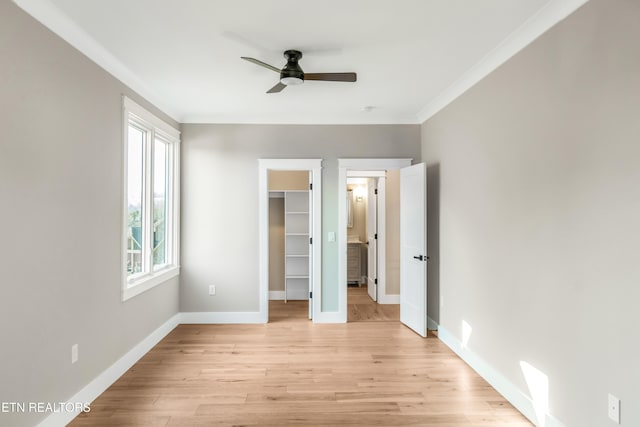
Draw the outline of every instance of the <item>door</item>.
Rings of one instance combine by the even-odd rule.
[[[426,244],[426,175],[424,162],[400,170],[400,267],[400,318],[401,322],[422,336],[426,338],[427,326],[427,294],[426,271],[427,267]]]
[[[309,295],[308,304],[308,315],[309,319],[313,319],[313,293],[314,283],[313,276],[314,278],[313,269],[313,254],[314,248],[312,243],[313,239],[313,192],[312,174],[310,170],[309,175],[308,213],[309,223],[308,227],[309,239],[308,261],[309,265],[308,270],[309,271],[308,278],[308,297]]]
[[[368,183],[367,214],[367,242],[368,246],[367,265],[367,281],[368,293],[373,301],[377,301],[377,215],[377,178],[369,178]]]

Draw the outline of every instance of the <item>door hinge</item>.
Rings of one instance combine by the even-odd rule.
[[[378,189],[376,189],[378,188],[374,189],[374,194],[377,195],[378,195]]]
[[[378,233],[374,234],[374,239],[377,240],[378,238],[378,234],[376,234]]]
[[[312,245],[313,241],[312,242],[312,238],[310,238],[310,245]]]
[[[309,298],[312,299],[312,292],[309,293]]]
[[[311,182],[309,185],[309,189],[312,190],[313,190],[313,185]]]
[[[374,280],[374,284],[378,285],[376,284],[378,284],[378,280],[376,277]]]

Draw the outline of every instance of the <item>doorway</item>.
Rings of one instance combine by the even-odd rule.
[[[396,172],[403,168],[411,165],[411,159],[338,159],[339,223],[339,311],[344,314],[344,321],[348,321],[348,317],[347,246],[348,237],[347,228],[348,217],[347,196],[347,179],[356,177],[371,178],[378,178],[377,186],[378,192],[377,197],[378,207],[377,216],[378,238],[376,242],[377,246],[377,281],[376,294],[377,304],[400,304],[400,290],[388,292],[387,287],[388,268],[399,270],[399,260],[390,263],[387,254],[387,246],[386,241],[390,233],[386,233],[387,214],[385,209],[381,209],[380,206],[386,206],[387,195],[397,197],[396,191],[392,194],[386,191],[387,177],[387,170]],[[397,238],[399,233],[395,233],[392,237]]]
[[[270,320],[269,309],[271,301],[304,303],[307,316],[315,321],[321,302],[319,296],[314,295],[314,288],[321,285],[321,239],[313,236],[320,236],[321,200],[321,159],[259,159],[259,246],[260,318],[265,324]],[[290,305],[286,310],[289,314],[300,313],[300,309]],[[270,282],[274,289],[270,291]],[[277,241],[279,235],[283,240]]]
[[[348,215],[346,193],[346,184],[348,176],[355,171],[370,171],[374,172],[400,170],[400,213],[400,231],[398,235],[400,243],[400,293],[394,296],[400,300],[400,321],[421,336],[426,337],[427,311],[427,288],[426,277],[428,257],[426,253],[426,177],[424,163],[411,165],[411,159],[338,159],[339,242],[339,314],[346,323],[348,310],[347,261],[347,227]],[[381,273],[382,266],[386,264],[387,257],[382,257],[379,250],[378,257],[378,285],[384,277]],[[381,287],[377,287],[378,297],[382,296]],[[381,229],[380,216],[378,214],[378,228]],[[384,248],[378,238],[379,249]],[[379,192],[379,203],[383,192]],[[379,210],[379,214],[385,210]]]
[[[305,317],[305,310],[312,319],[310,295],[311,249],[311,221],[312,201],[310,197],[311,184],[309,171],[268,170],[269,203],[269,322],[294,317]]]
[[[383,171],[364,171],[348,170],[347,175],[347,300],[348,311],[347,321],[399,321],[399,252],[398,238],[399,230],[399,201],[397,197],[399,190],[399,175],[397,170]]]

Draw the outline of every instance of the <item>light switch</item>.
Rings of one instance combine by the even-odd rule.
[[[71,363],[73,364],[77,362],[78,360],[78,344],[74,344],[71,348]]]
[[[328,241],[331,242],[335,242],[336,240],[336,236],[335,232],[328,232]]]

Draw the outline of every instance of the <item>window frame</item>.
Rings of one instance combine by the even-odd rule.
[[[180,132],[126,96],[123,96],[123,164],[122,229],[121,288],[122,302],[163,283],[179,274],[180,246]],[[128,275],[127,271],[128,251],[127,247],[128,241],[128,133],[131,125],[147,133],[143,145],[143,193],[141,226],[143,239],[142,246],[143,272]],[[155,143],[156,138],[167,145],[167,173],[169,174],[166,199],[169,206],[166,212],[165,233],[166,239],[166,263],[156,269],[153,263],[153,212],[154,208],[153,191],[153,167]]]

